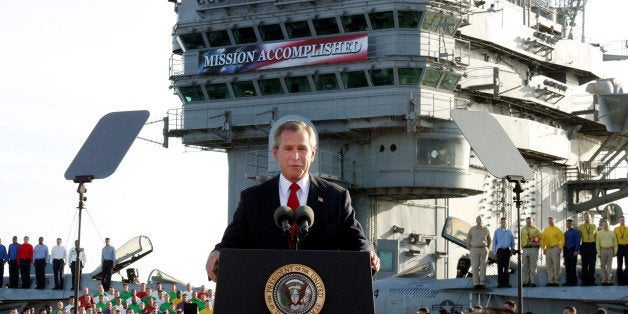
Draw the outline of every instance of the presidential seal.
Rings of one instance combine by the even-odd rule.
[[[304,314],[309,313],[318,314],[322,309],[325,299],[325,290],[324,285],[319,275],[313,270],[305,265],[297,264],[289,264],[281,267],[271,274],[267,281],[265,288],[265,300],[268,310],[273,314]]]

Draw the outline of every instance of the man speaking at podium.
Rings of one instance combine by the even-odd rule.
[[[370,252],[371,265],[374,271],[378,271],[380,267],[379,259],[372,244],[365,237],[360,223],[356,220],[349,193],[346,189],[310,174],[308,170],[315,157],[317,146],[316,135],[312,127],[301,121],[287,121],[277,127],[273,135],[273,156],[280,166],[281,174],[263,183],[244,190],[232,221],[225,230],[222,240],[209,255],[206,265],[206,270],[210,280],[216,281],[218,263],[221,249],[226,248],[255,249],[289,249],[293,245],[280,228],[275,225],[274,212],[279,206],[287,206],[293,209],[303,204],[312,208],[316,222],[309,230],[307,235],[299,246],[307,250],[349,250]]]

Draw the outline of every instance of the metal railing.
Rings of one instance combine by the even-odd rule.
[[[428,32],[422,30],[420,33],[420,41],[419,54],[422,56],[426,56],[441,60],[452,62],[456,64],[462,64],[466,65],[470,64],[470,42],[463,40]],[[456,48],[456,46],[461,46],[465,48]],[[447,47],[448,44],[454,47]]]

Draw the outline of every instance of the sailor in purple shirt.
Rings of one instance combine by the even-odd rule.
[[[580,235],[578,231],[573,227],[573,219],[567,219],[566,221],[567,231],[564,232],[565,238],[565,244],[563,250],[563,254],[566,272],[566,282],[562,285],[569,286],[577,286],[577,279],[576,268],[577,258],[580,248]]]
[[[12,240],[12,244],[9,245],[8,252],[9,276],[9,288],[18,288],[19,280],[19,267],[17,259],[18,254],[18,250],[20,245],[17,241],[17,236],[13,236]]]
[[[8,256],[7,251],[5,246],[1,244],[1,239],[0,242],[0,289],[4,284],[3,280],[4,272],[4,265],[7,260],[8,260]]]

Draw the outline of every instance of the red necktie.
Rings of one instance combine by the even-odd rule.
[[[300,188],[298,184],[294,183],[290,186],[290,193],[288,199],[287,206],[291,208],[294,213],[299,206],[299,201],[297,196],[297,192]],[[296,221],[293,221],[292,225],[293,229],[290,229],[290,233],[291,237],[288,244],[289,249],[293,249],[294,245],[293,246],[292,239],[294,238],[296,231]]]
[[[295,212],[297,207],[298,208],[300,204],[296,193],[300,188],[298,184],[294,183],[290,186],[290,193],[288,199],[287,206],[291,208]]]

